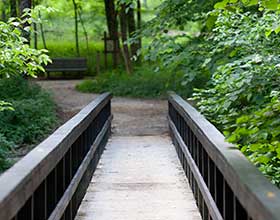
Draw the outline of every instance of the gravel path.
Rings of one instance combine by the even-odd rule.
[[[162,135],[168,132],[167,122],[166,118],[167,114],[167,102],[162,100],[149,100],[137,99],[119,98],[117,97],[112,99],[112,110],[114,115],[113,126],[113,134],[121,136],[133,136],[156,135]],[[81,109],[94,99],[98,95],[92,94],[81,93],[75,90],[75,85],[82,81],[78,80],[62,80],[56,81],[53,80],[49,81],[38,81],[38,84],[48,91],[51,92],[59,108],[59,113],[64,122],[69,119]]]

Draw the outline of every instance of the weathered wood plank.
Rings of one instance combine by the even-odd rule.
[[[202,220],[198,210],[190,188],[178,159],[173,145],[169,137],[165,136],[130,136],[126,137],[114,136],[109,141],[103,154],[98,167],[93,177],[89,188],[75,220],[106,220],[110,219],[117,220],[185,220]]]

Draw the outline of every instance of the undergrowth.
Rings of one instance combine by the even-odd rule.
[[[53,129],[57,122],[55,110],[55,105],[50,96],[46,92],[42,91],[40,87],[19,77],[18,78],[2,79],[0,81],[0,100],[4,100],[12,104],[13,110],[5,110],[0,113],[0,172],[8,168],[13,162],[11,158],[18,156],[16,152],[20,152],[22,147],[34,144],[41,140],[45,135]]]
[[[111,92],[115,96],[135,97],[142,98],[165,98],[168,91],[174,91],[184,97],[189,97],[192,93],[194,87],[200,87],[200,85],[203,85],[206,79],[201,78],[194,82],[189,86],[182,85],[182,80],[183,74],[176,73],[162,72],[154,72],[152,67],[142,67],[135,68],[135,72],[131,75],[129,75],[122,70],[118,70],[101,74],[91,80],[85,80],[81,83],[76,86],[77,90],[83,92],[96,93]]]

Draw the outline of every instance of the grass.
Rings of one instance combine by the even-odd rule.
[[[184,97],[188,97],[192,94],[193,86],[187,86],[181,84],[183,76],[184,75],[165,72],[159,72],[155,73],[151,67],[147,66],[141,66],[136,68],[134,73],[130,76],[122,70],[117,70],[105,73],[98,76],[93,79],[84,80],[83,82],[77,85],[76,89],[79,91],[89,93],[95,93],[110,92],[116,96],[120,96],[142,98],[164,98],[167,96],[167,92],[172,90]],[[194,87],[199,84],[199,82],[193,84]]]
[[[27,80],[20,78],[0,79],[0,100],[4,100],[12,104],[14,111],[8,110],[0,111],[0,172],[12,165],[13,161],[9,160],[9,158],[17,157],[20,152],[25,148],[32,146],[37,143],[57,125],[57,119],[55,109],[55,105],[50,96],[37,85],[30,83]]]
[[[46,42],[50,57],[76,57],[77,55],[75,45],[74,18],[74,14],[73,7],[71,2],[63,2],[57,1],[55,5],[50,2],[44,4],[50,4],[58,10],[54,13],[49,14],[43,13],[44,26]],[[80,24],[79,25],[80,56],[87,57],[88,63],[88,71],[87,75],[92,76],[96,75],[97,63],[97,52],[101,52],[99,65],[101,71],[105,71],[104,63],[104,56],[103,52],[104,48],[102,39],[104,31],[107,29],[106,24],[106,18],[104,12],[104,6],[103,2],[96,2],[92,4],[87,3],[83,4],[84,8],[82,15],[85,27],[88,34],[89,48],[87,51],[85,36],[82,28]],[[155,16],[155,8],[163,1],[159,0],[152,1],[147,1],[149,8],[145,8],[142,1],[142,18],[144,23]],[[43,45],[40,33],[39,32],[38,41],[38,48],[42,49]],[[112,58],[109,54],[108,59],[108,67],[112,66]],[[56,75],[61,75],[61,73],[56,73]]]

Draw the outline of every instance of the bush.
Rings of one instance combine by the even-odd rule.
[[[237,13],[229,11],[221,11],[217,14],[217,19],[212,33],[207,37],[209,41],[213,43],[211,51],[209,54],[209,59],[205,61],[206,66],[214,60],[218,65],[213,74],[208,88],[200,90],[194,95],[200,111],[214,123],[225,135],[228,141],[236,144],[249,159],[275,184],[280,186],[280,145],[279,106],[280,76],[279,69],[280,57],[277,49],[280,44],[279,37],[275,31],[271,31],[272,26],[279,20],[279,15],[272,12],[266,12],[261,15],[256,12],[251,12]],[[217,59],[217,55],[224,54],[224,56]]]
[[[52,130],[57,123],[55,111],[55,106],[49,95],[40,89],[40,87],[22,78],[18,77],[16,78],[4,79],[0,80],[0,100],[5,100],[10,103],[11,103],[14,110],[5,110],[0,112],[0,170],[7,168],[8,162],[8,158],[12,156],[12,152],[15,147],[20,147],[24,145],[29,145],[37,143],[44,135]]]
[[[3,170],[7,169],[12,163],[10,159],[9,158],[11,148],[14,146],[14,143],[7,140],[5,136],[1,134],[0,135],[0,173]]]
[[[81,84],[77,85],[77,89],[82,92],[100,93],[105,92],[110,92],[117,96],[137,97],[142,98],[166,97],[166,92],[172,90],[185,97],[189,97],[191,95],[193,87],[189,87],[187,88],[181,83],[183,75],[182,74],[178,74],[159,72],[155,73],[152,68],[148,68],[140,67],[142,68],[137,68],[135,72],[130,76],[126,73],[122,71],[117,71],[103,74],[98,76],[93,80],[84,80]],[[199,83],[204,84],[198,81],[192,85],[198,87]]]

